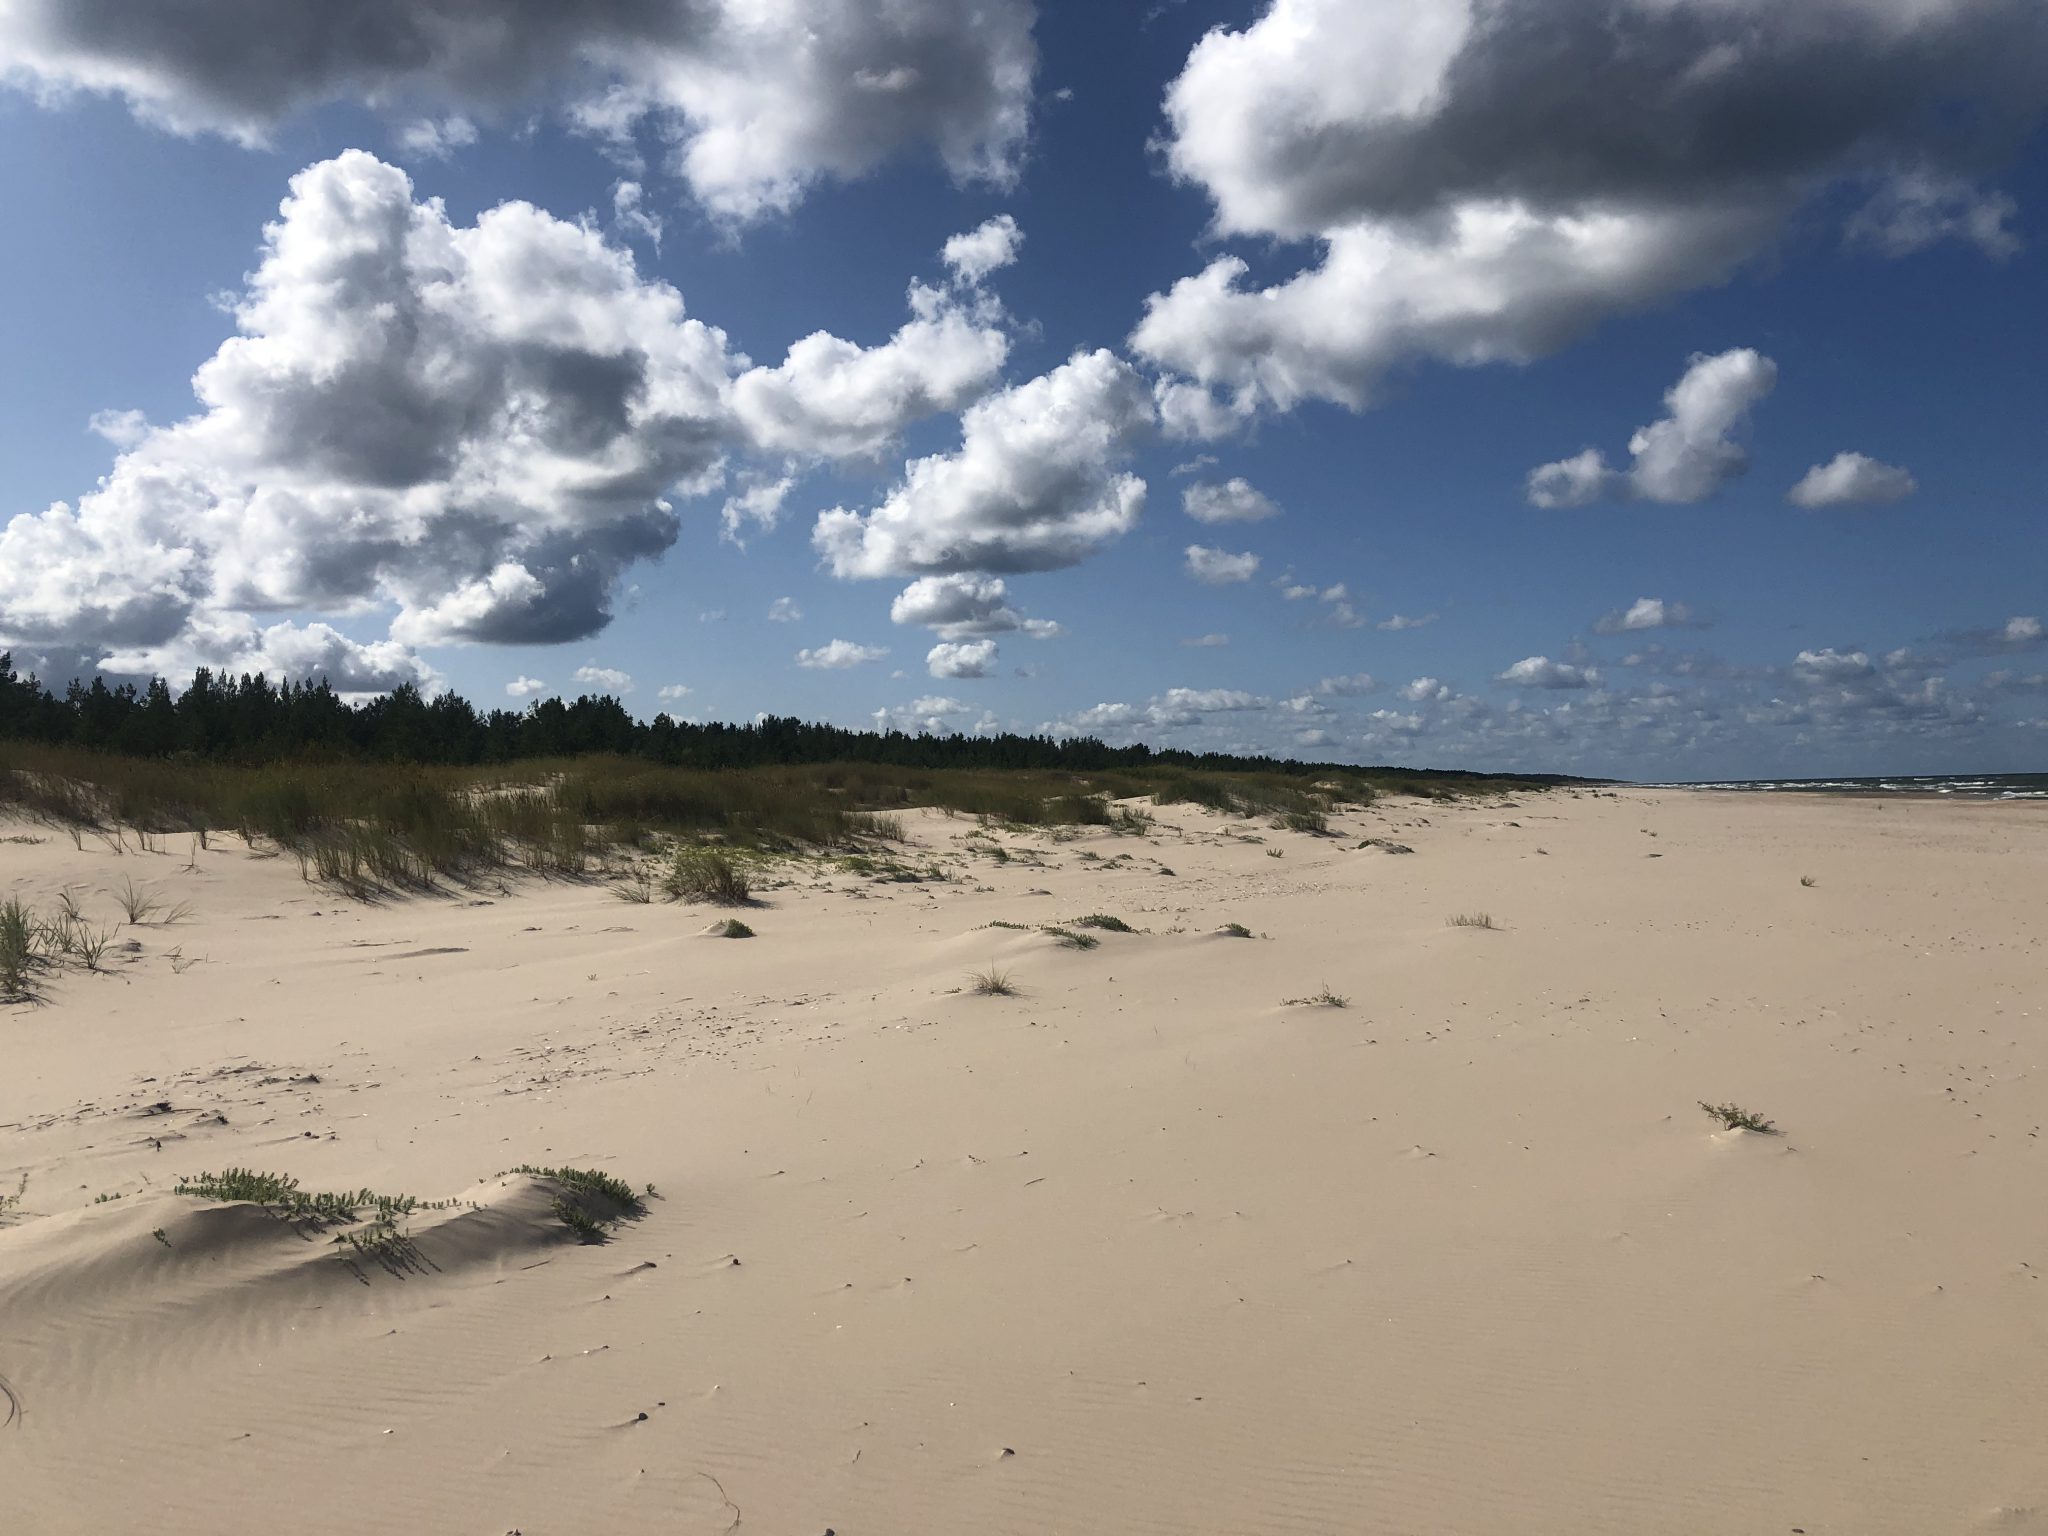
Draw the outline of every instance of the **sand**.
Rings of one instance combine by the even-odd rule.
[[[621,903],[602,886],[522,881],[366,906],[304,884],[294,861],[170,840],[154,855],[15,824],[0,847],[0,890],[48,906],[66,885],[104,922],[124,878],[193,905],[185,922],[122,929],[109,976],[64,974],[41,1005],[0,1009],[0,1193],[29,1182],[0,1236],[0,1526],[10,1532],[792,1533],[1900,1533],[2048,1531],[2048,951],[2048,815],[2012,805],[1626,790],[1459,806],[1389,801],[1320,839],[1177,806],[1150,837],[1001,835],[1009,862],[970,852],[971,821],[912,815],[913,861],[952,860],[946,884],[799,871],[745,917],[757,938],[707,938],[710,909]],[[351,1264],[257,1208],[173,1195],[175,1178],[232,1164],[460,1203],[414,1217],[408,1264]],[[659,1194],[602,1245],[573,1242],[533,1180],[496,1176],[520,1162],[600,1167]],[[1051,923],[1103,911],[1138,927],[1084,952],[989,922]],[[1753,1107],[1783,1134],[1723,1131],[1699,1100]],[[968,971],[1008,968],[1021,995],[973,996]],[[1350,1006],[1287,1004],[1328,986]]]

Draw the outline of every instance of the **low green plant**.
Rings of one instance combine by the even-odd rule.
[[[1489,913],[1481,912],[1455,914],[1446,919],[1447,925],[1452,927],[1497,930],[1498,926]]]
[[[724,853],[708,847],[683,847],[676,852],[672,866],[663,879],[663,890],[672,900],[701,902],[726,906],[748,906],[753,902],[751,886],[746,874]]]
[[[523,1164],[508,1171],[528,1176],[559,1187],[550,1209],[564,1224],[584,1242],[601,1242],[620,1221],[646,1214],[642,1197],[624,1180],[598,1170]]]
[[[1720,1122],[1728,1130],[1738,1129],[1765,1135],[1782,1135],[1774,1123],[1758,1114],[1731,1103],[1716,1105],[1703,1100],[1698,1105],[1703,1111]]]
[[[1277,847],[1269,847],[1264,850],[1267,857],[1272,858],[1283,858],[1285,855],[1285,850]]]
[[[1328,816],[1323,811],[1303,809],[1284,812],[1272,825],[1277,828],[1318,835],[1329,835]]]
[[[611,893],[618,900],[632,904],[651,904],[654,894],[654,886],[650,875],[644,870],[635,870],[610,886]]]
[[[1098,947],[1101,941],[1089,934],[1076,932],[1063,927],[1048,925],[1042,931],[1065,947],[1080,950],[1091,950]]]
[[[1074,926],[1112,932],[1129,934],[1137,931],[1122,919],[1112,915],[1096,913],[1074,919]]]
[[[1216,931],[1222,936],[1237,938],[1249,938],[1253,937],[1252,931],[1244,925],[1233,921],[1224,924]]]
[[[1807,888],[1814,888],[1817,884],[1817,880],[1811,876],[1800,876],[1800,886]]]
[[[20,1206],[24,1197],[29,1175],[25,1171],[21,1176],[13,1194],[0,1194],[0,1222],[5,1222]]]
[[[750,926],[736,918],[728,918],[715,925],[711,930],[712,936],[730,939],[750,938],[755,936],[755,931]]]

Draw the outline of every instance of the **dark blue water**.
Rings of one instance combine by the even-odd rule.
[[[2048,773],[1996,774],[1721,781],[1670,786],[1735,790],[1801,791],[1864,794],[1935,795],[1985,799],[2048,799]]]

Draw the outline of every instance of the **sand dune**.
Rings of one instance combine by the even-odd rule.
[[[125,878],[192,905],[181,923],[121,927],[105,976],[64,972],[38,1005],[0,1008],[0,1193],[28,1180],[0,1235],[0,1474],[8,1531],[636,1533],[1285,1532],[2048,1532],[2048,1231],[2042,1224],[2048,819],[2026,806],[1629,791],[1457,806],[1390,801],[1321,838],[1171,807],[1150,836],[997,834],[934,813],[909,817],[919,883],[796,864],[745,918],[756,938],[709,938],[712,909],[621,903],[599,884],[516,882],[365,906],[235,845],[149,854],[16,825],[0,848],[0,890],[48,906],[66,886],[100,922]],[[407,1252],[386,1265],[264,1210],[172,1194],[176,1179],[233,1165],[451,1203],[409,1218]],[[574,1241],[522,1163],[600,1168],[656,1195],[600,1245]],[[1096,912],[1131,924],[1082,950],[1040,931]],[[1782,1135],[1723,1130],[1700,1100],[1757,1109]],[[967,975],[1007,970],[1020,995],[975,996]]]

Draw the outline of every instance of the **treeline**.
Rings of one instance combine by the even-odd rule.
[[[462,766],[607,754],[681,767],[720,768],[859,762],[918,768],[1049,769],[1086,772],[1157,765],[1223,772],[1319,772],[1338,765],[1132,746],[1115,748],[1093,738],[858,731],[786,717],[766,717],[752,724],[689,724],[664,715],[642,723],[610,695],[538,700],[521,710],[481,710],[453,692],[428,698],[412,685],[354,704],[324,682],[273,682],[263,675],[219,676],[200,668],[182,694],[157,677],[142,686],[73,680],[61,695],[16,672],[9,654],[0,654],[0,741],[19,741],[145,758],[172,758],[251,765],[285,762],[381,762]],[[1421,778],[1479,778],[1457,770],[1385,770]],[[1557,782],[1556,776],[1516,776],[1524,782]]]

